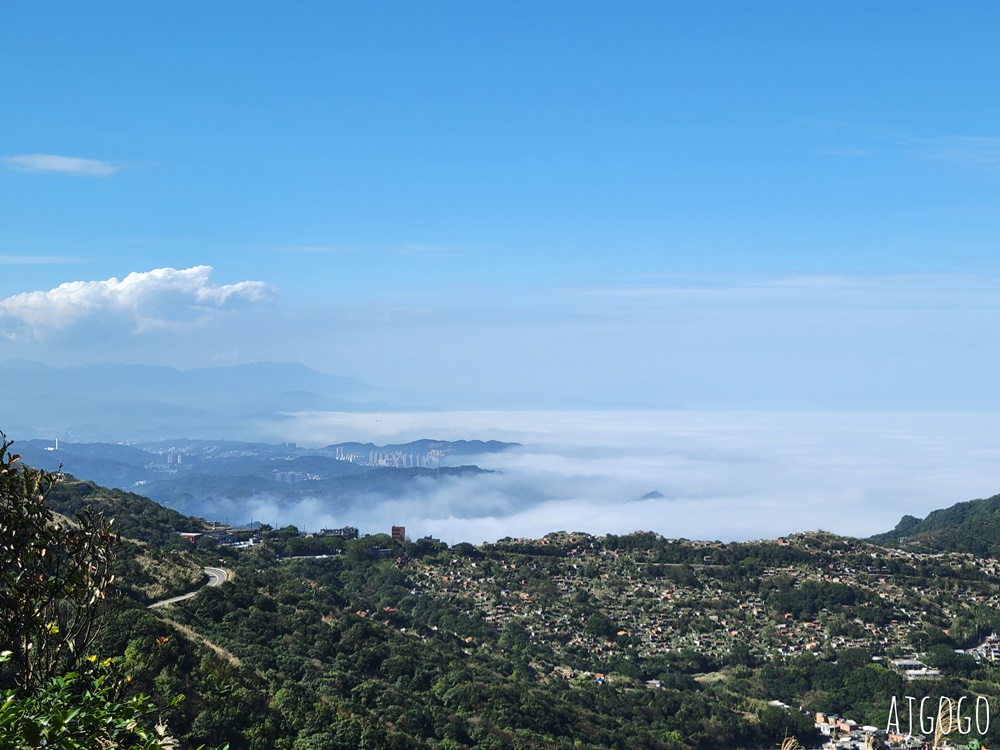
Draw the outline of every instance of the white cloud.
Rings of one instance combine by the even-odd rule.
[[[121,167],[110,162],[103,160],[47,154],[20,154],[1,158],[3,162],[12,170],[27,172],[56,172],[75,176],[98,177],[107,177],[118,171]]]
[[[176,330],[204,324],[224,312],[244,305],[266,302],[274,296],[274,289],[261,281],[244,281],[227,285],[217,285],[211,280],[212,267],[198,266],[182,270],[163,268],[145,272],[134,272],[122,279],[68,282],[48,291],[37,291],[15,295],[0,301],[0,332],[9,339],[30,338],[44,340],[58,339],[80,343],[109,340],[118,336],[157,330]]]

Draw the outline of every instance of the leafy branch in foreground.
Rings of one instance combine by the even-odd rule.
[[[128,748],[132,750],[167,750],[177,747],[176,741],[166,735],[166,727],[159,723],[149,730],[141,720],[156,712],[156,707],[146,695],[122,696],[122,688],[116,679],[112,661],[107,660],[88,669],[86,674],[74,672],[50,678],[29,695],[14,689],[5,690],[0,697],[0,750],[26,750],[39,747],[56,747],[66,750],[92,750],[96,748]],[[0,654],[0,664],[9,661],[12,653],[4,652]],[[176,698],[170,705],[177,703],[182,698]]]
[[[75,523],[58,519],[43,503],[58,477],[17,463],[20,457],[9,452],[10,442],[0,432],[0,606],[0,641],[10,653],[3,677],[28,692],[57,674],[74,668],[84,658],[101,622],[106,594],[113,579],[111,564],[119,537],[112,529],[112,522],[86,512],[77,515]]]

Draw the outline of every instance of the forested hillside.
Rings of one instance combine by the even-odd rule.
[[[966,552],[980,556],[1000,558],[1000,494],[988,498],[961,502],[944,509],[936,510],[921,520],[909,515],[903,517],[893,530],[871,537],[871,541],[880,544],[909,547],[917,550]]]
[[[727,544],[665,539],[653,533],[597,536],[559,532],[538,540],[504,538],[493,544],[396,543],[383,534],[354,540],[301,535],[292,526],[265,532],[261,545],[238,552],[202,541],[193,546],[175,536],[172,527],[198,523],[141,498],[70,480],[51,496],[52,505],[67,513],[89,505],[114,515],[137,541],[128,543],[122,569],[123,596],[100,638],[101,655],[122,655],[135,689],[151,693],[172,733],[190,748],[203,744],[260,749],[526,747],[665,748],[768,747],[793,734],[808,746],[814,733],[810,711],[822,711],[885,727],[890,697],[978,694],[1000,701],[994,666],[958,652],[1000,628],[997,562],[964,554],[923,555],[816,532],[763,543]],[[147,610],[150,569],[130,564],[136,550],[164,567],[166,578],[199,565],[220,564],[232,573],[230,581],[170,607]],[[916,651],[942,675],[910,683],[887,659]]]
[[[144,604],[197,589],[207,580],[202,568],[203,555],[195,554],[191,544],[177,536],[176,531],[200,529],[202,525],[201,519],[191,518],[157,504],[139,495],[102,487],[64,475],[46,496],[47,505],[61,515],[72,518],[86,509],[114,520],[114,527],[122,538],[115,555],[114,569],[117,588],[126,600]]]

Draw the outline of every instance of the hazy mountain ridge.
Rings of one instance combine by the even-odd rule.
[[[18,397],[6,406],[5,427],[15,435],[93,441],[114,439],[153,440],[180,434],[211,439],[223,435],[243,436],[250,439],[268,437],[270,424],[287,412],[306,411],[365,412],[436,408],[441,398],[403,390],[374,387],[356,378],[321,373],[298,363],[268,362],[187,370],[147,365],[95,364],[64,367],[54,367],[26,360],[0,361],[0,382],[17,383]]]
[[[18,441],[17,448],[27,463],[52,472],[61,468],[72,475],[87,477],[101,485],[138,492],[164,505],[188,514],[245,522],[252,515],[261,515],[257,505],[267,508],[275,523],[288,523],[281,515],[307,500],[315,514],[344,516],[356,524],[350,511],[374,497],[385,499],[403,498],[426,486],[490,473],[478,467],[441,465],[446,459],[500,452],[517,447],[514,443],[475,440],[447,441],[428,439],[386,446],[356,443],[335,444],[319,448],[305,448],[294,445],[182,439],[125,445],[106,443],[72,443],[41,440]]]

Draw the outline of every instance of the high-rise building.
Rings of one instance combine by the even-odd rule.
[[[400,543],[405,543],[405,526],[392,526],[391,533],[392,539]]]

